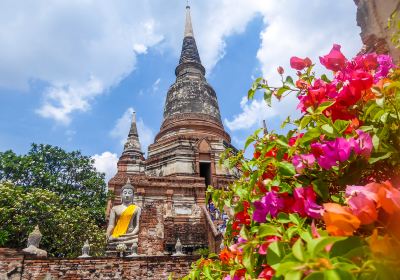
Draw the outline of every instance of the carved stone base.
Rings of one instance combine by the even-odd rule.
[[[119,254],[116,249],[117,245],[120,244],[125,244],[127,247],[126,252],[125,250],[124,255],[128,255],[132,254],[132,246],[134,242],[138,243],[138,236],[136,235],[133,236],[129,234],[122,235],[122,236],[116,240],[109,241],[107,244],[106,255],[109,256],[115,256],[119,255]]]

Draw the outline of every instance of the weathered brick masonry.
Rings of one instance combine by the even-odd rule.
[[[191,263],[195,261],[198,257],[194,256],[182,256],[178,257],[164,256],[141,256],[133,259],[129,258],[113,258],[107,257],[101,258],[79,259],[60,259],[50,258],[40,259],[24,255],[20,251],[4,248],[0,248],[0,280],[29,279],[47,279],[105,279],[155,279],[159,280],[168,278],[172,272],[174,279],[179,279],[188,273]]]

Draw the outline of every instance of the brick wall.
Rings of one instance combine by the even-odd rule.
[[[10,249],[0,248],[0,280],[12,279],[47,279],[72,279],[76,280],[83,279],[148,279],[156,279],[158,280],[167,279],[172,272],[175,279],[179,279],[188,273],[191,263],[195,261],[199,257],[193,256],[174,257],[166,256],[141,256],[133,259],[127,258],[108,258],[72,259],[59,259],[47,258],[41,259],[25,256],[19,251]]]

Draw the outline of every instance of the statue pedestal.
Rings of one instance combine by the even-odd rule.
[[[117,252],[116,248],[118,244],[124,244],[128,247],[127,248],[125,252],[124,255],[128,255],[132,254],[132,246],[135,242],[138,243],[138,236],[136,233],[135,235],[129,234],[125,234],[116,239],[110,240],[107,243],[106,255],[109,256],[115,256],[119,255],[119,252]]]

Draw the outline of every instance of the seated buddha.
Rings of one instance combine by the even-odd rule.
[[[122,243],[126,244],[129,249],[134,242],[138,242],[139,223],[141,212],[141,208],[134,204],[134,187],[130,183],[129,178],[127,184],[122,187],[121,192],[121,200],[122,204],[112,207],[109,218],[109,221],[107,229],[107,240],[109,245],[115,245]]]

